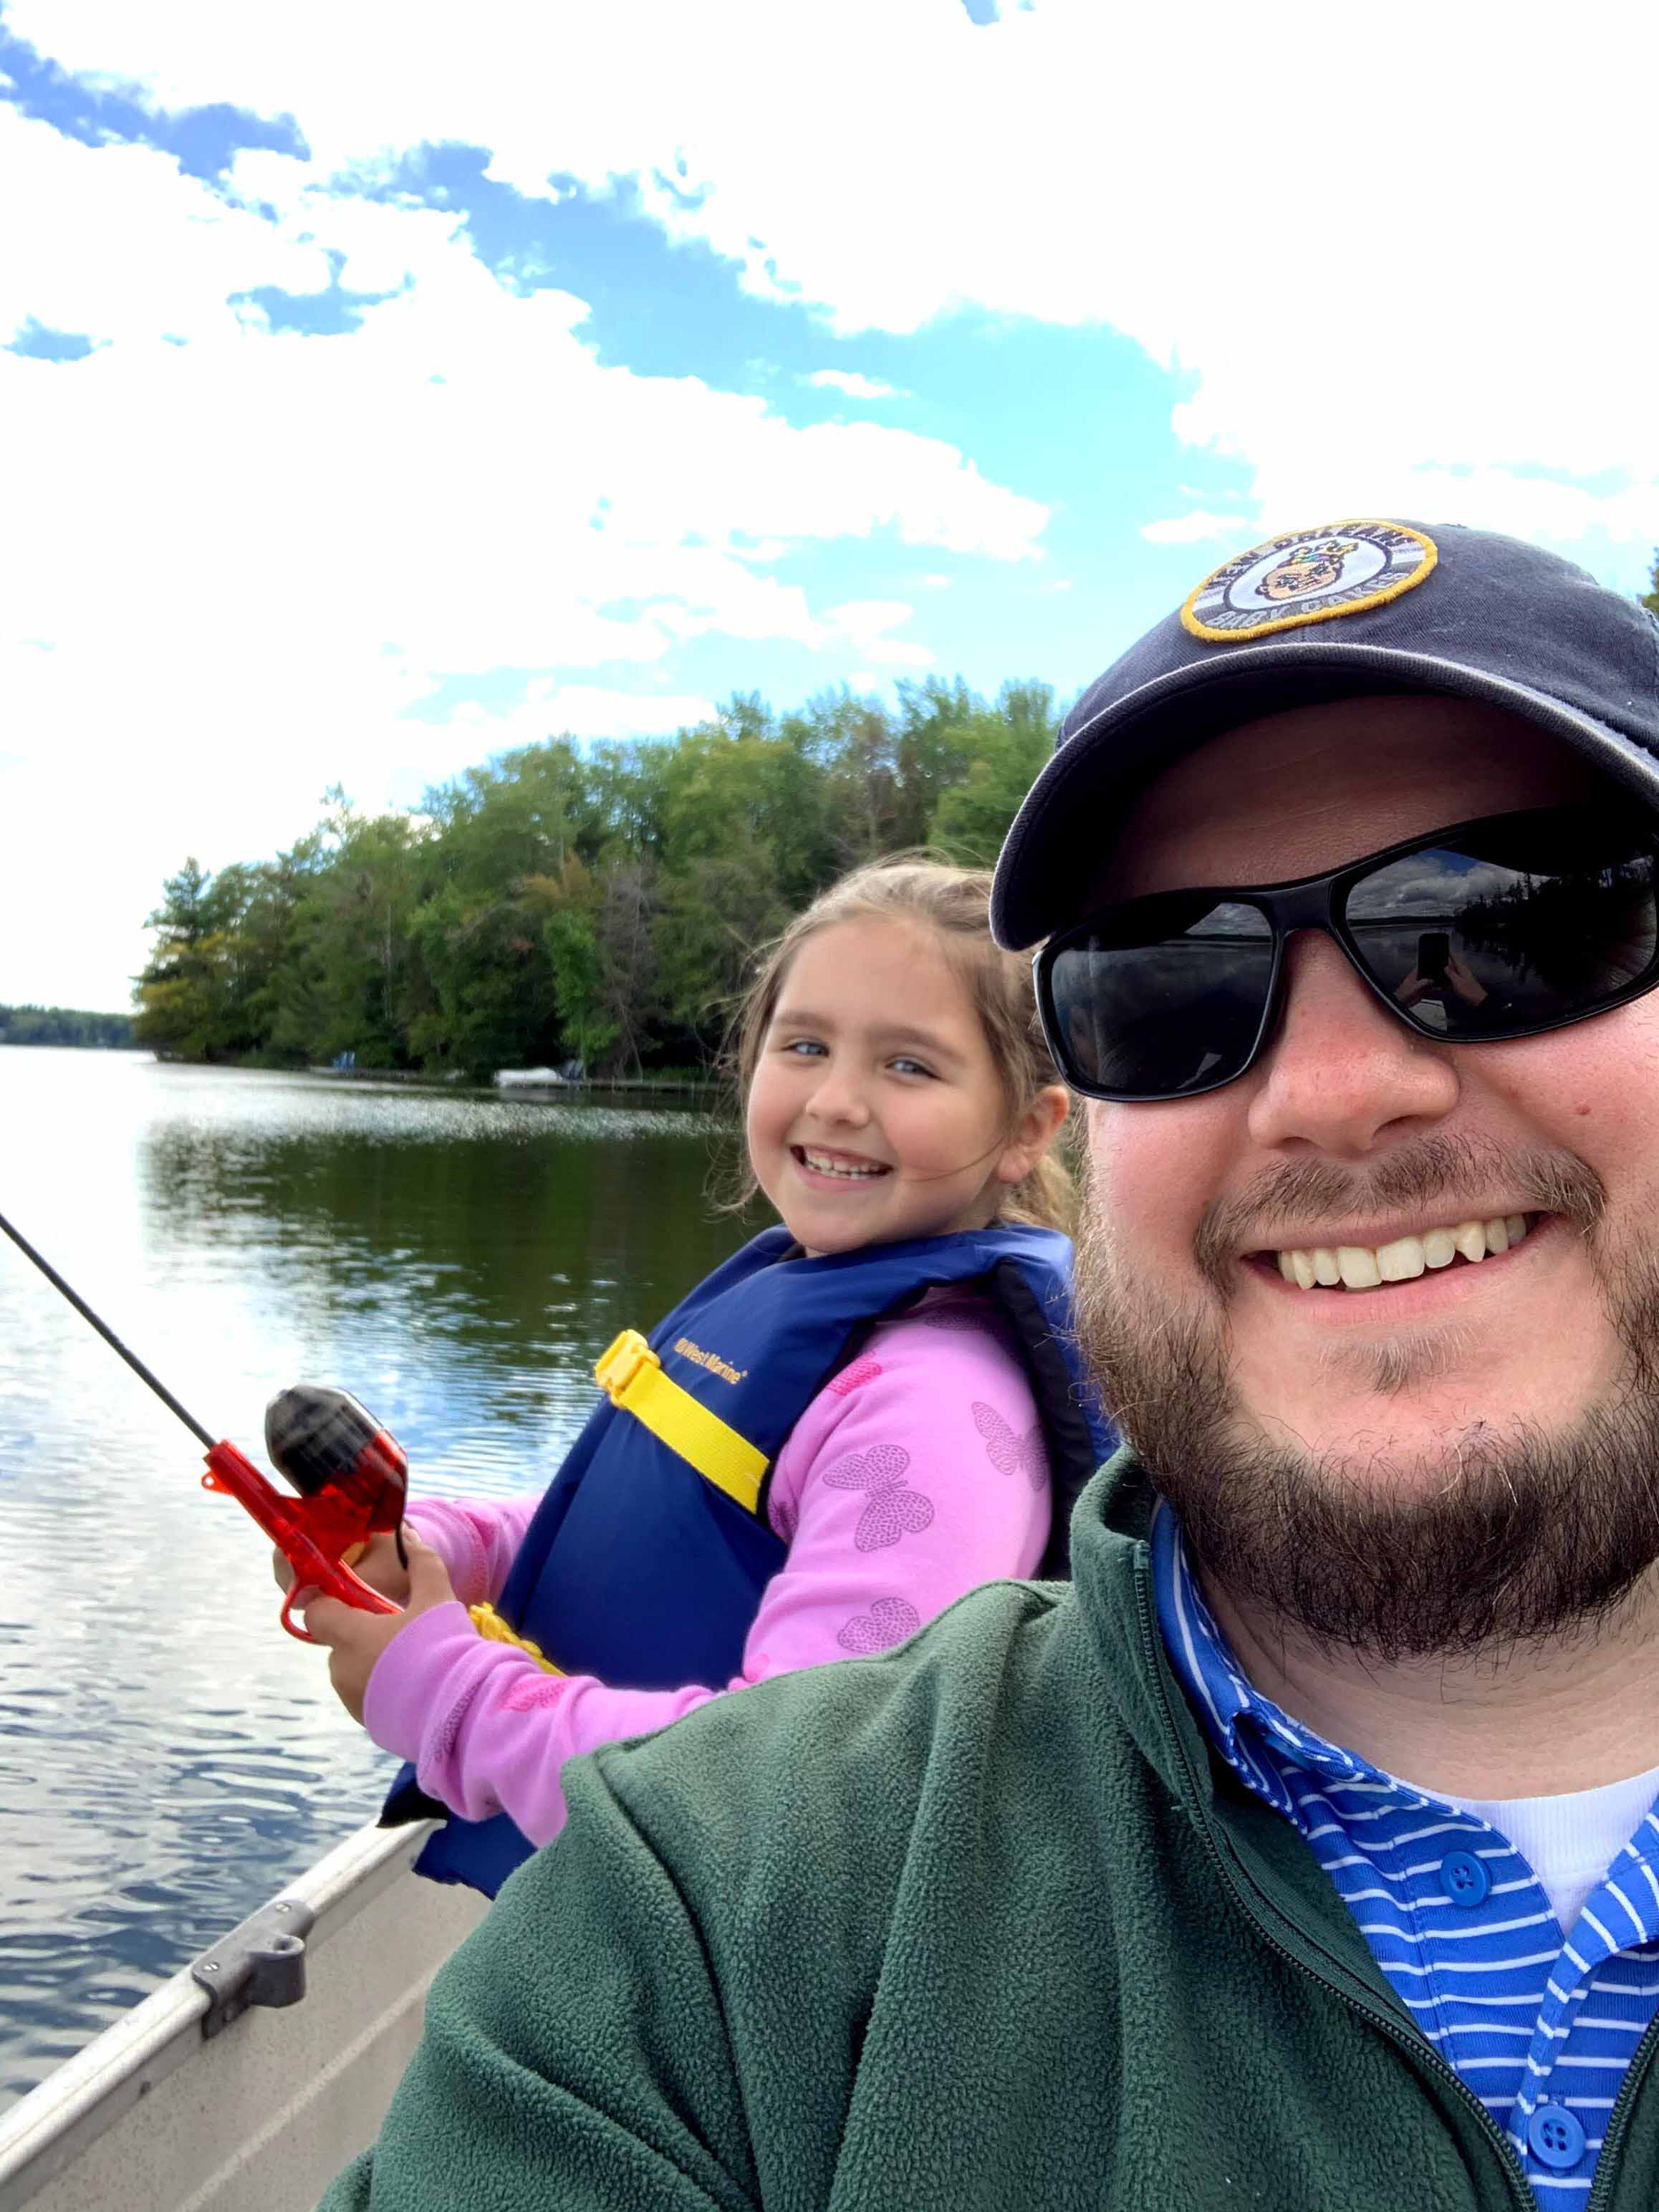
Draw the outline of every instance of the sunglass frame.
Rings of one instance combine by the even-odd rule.
[[[1369,970],[1345,919],[1346,899],[1358,882],[1402,859],[1500,825],[1573,817],[1616,825],[1620,842],[1632,842],[1629,813],[1633,808],[1641,827],[1635,841],[1659,863],[1659,814],[1632,799],[1616,818],[1609,804],[1506,811],[1451,824],[1379,850],[1333,871],[1264,886],[1200,885],[1176,887],[1182,896],[1211,898],[1254,908],[1265,915],[1272,933],[1272,959],[1261,1018],[1245,1058],[1232,1070],[1180,1091],[1128,1091],[1079,1081],[1061,1036],[1050,980],[1056,958],[1081,939],[1098,932],[1103,921],[1142,902],[1140,898],[1115,902],[1044,942],[1033,957],[1033,979],[1039,1015],[1051,1055],[1066,1084],[1080,1096],[1108,1103],[1151,1104],[1189,1100],[1227,1086],[1250,1071],[1277,1025],[1281,1008],[1285,945],[1297,930],[1316,928],[1334,941],[1375,1000],[1413,1033],[1443,1046],[1498,1042],[1541,1036],[1628,1005],[1659,986],[1659,946],[1639,977],[1594,1002],[1551,1019],[1482,1030],[1476,1036],[1452,1036],[1412,1016]],[[1658,877],[1653,895],[1659,919]]]

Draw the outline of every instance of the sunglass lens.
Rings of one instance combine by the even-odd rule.
[[[1543,1029],[1613,1002],[1642,981],[1659,957],[1659,870],[1646,832],[1622,828],[1602,815],[1581,816],[1565,810],[1493,823],[1402,858],[1360,879],[1349,891],[1344,914],[1353,942],[1373,980],[1421,1030],[1464,1038]]]
[[[1086,1093],[1168,1098],[1210,1088],[1243,1071],[1260,1032],[1272,982],[1274,944],[1269,922],[1257,909],[1235,902],[1160,896],[1131,902],[1055,946],[1047,962],[1044,1011],[1056,1057],[1069,1082]]]

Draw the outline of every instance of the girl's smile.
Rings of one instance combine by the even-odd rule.
[[[823,1147],[791,1146],[791,1153],[801,1172],[811,1180],[865,1182],[892,1173],[890,1165],[861,1156]]]

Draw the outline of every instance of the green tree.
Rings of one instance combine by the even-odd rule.
[[[193,858],[165,885],[151,956],[137,986],[138,1041],[186,1059],[304,1065],[355,1053],[358,1066],[469,1073],[579,1058],[597,1072],[631,1074],[712,1058],[756,948],[845,868],[878,854],[932,842],[974,862],[989,860],[1053,741],[1053,697],[1043,685],[1011,684],[989,705],[962,681],[901,684],[893,707],[833,689],[779,716],[756,694],[735,694],[710,721],[671,738],[582,744],[566,736],[507,752],[428,792],[416,812],[366,816],[334,787],[316,828],[270,860],[228,864],[212,875]]]
[[[18,1006],[0,1006],[0,1044],[46,1045],[111,1048],[128,1048],[133,1044],[132,1018],[127,1015],[28,1005]]]
[[[740,734],[719,727],[682,734],[665,764],[659,854],[671,871],[728,854],[735,847],[763,855],[765,866],[785,899],[802,903],[836,872],[838,854],[829,817],[827,777],[798,733],[772,735],[755,726],[752,711]]]
[[[294,1049],[315,1062],[351,1051],[362,1064],[395,1068],[407,1063],[407,1036],[419,983],[409,945],[410,921],[422,891],[425,833],[409,816],[363,817],[337,786],[326,794],[327,811],[317,834],[289,858],[283,884],[288,988],[272,1009],[272,1036],[280,1050]]]
[[[246,893],[245,872],[228,871],[216,879],[191,855],[164,885],[162,904],[148,918],[147,926],[159,933],[152,957],[135,984],[135,1039],[166,1055],[207,1061],[233,1057],[236,1047],[234,1012],[239,981],[234,940],[234,921]]]
[[[757,949],[781,933],[795,910],[783,895],[762,853],[745,843],[722,855],[690,861],[678,874],[662,878],[656,932],[661,1008],[665,1022],[681,1034],[672,1047],[674,1058],[712,1063],[720,1047],[733,1006],[746,979]]]
[[[1640,603],[1656,615],[1659,615],[1659,549],[1656,549],[1654,559],[1650,576],[1650,591],[1642,596]]]
[[[611,1018],[605,965],[599,939],[604,888],[584,862],[572,853],[557,874],[526,878],[520,890],[528,909],[541,915],[540,931],[551,969],[553,998],[568,1056],[596,1068],[619,1040],[619,1025]]]
[[[931,842],[939,851],[963,864],[986,866],[994,864],[1007,830],[1036,776],[1052,753],[1057,728],[1051,687],[1038,684],[1006,684],[994,709],[975,717],[972,754],[964,776],[941,793],[930,826]]]

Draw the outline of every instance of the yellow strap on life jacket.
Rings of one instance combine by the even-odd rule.
[[[769,1463],[764,1455],[662,1370],[659,1358],[638,1331],[622,1331],[596,1365],[594,1376],[614,1405],[629,1413],[697,1472],[751,1515],[757,1510],[761,1485]]]
[[[514,1631],[489,1602],[471,1605],[468,1609],[471,1620],[483,1638],[512,1645],[524,1652],[545,1671],[555,1675],[563,1673],[547,1656],[538,1644]]]

